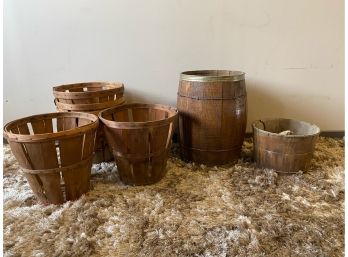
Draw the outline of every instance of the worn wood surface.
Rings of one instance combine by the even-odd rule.
[[[215,80],[211,79],[208,81],[187,81],[181,78],[178,90],[177,105],[179,113],[179,130],[181,150],[183,158],[188,161],[192,161],[209,165],[223,164],[228,162],[232,162],[239,158],[245,133],[247,117],[247,97],[246,93],[245,80],[234,81],[222,80],[217,76]],[[207,70],[200,75],[207,76],[211,75]],[[221,71],[219,74],[228,76],[228,72]]]
[[[264,168],[270,168],[281,172],[290,173],[301,171],[305,171],[310,167],[311,159],[313,155],[315,144],[321,130],[316,126],[305,122],[288,119],[266,119],[264,120],[257,121],[252,124],[253,130],[254,158],[258,166]],[[291,131],[291,135],[280,135],[281,131]]]
[[[98,115],[101,110],[120,105],[125,104],[124,93],[124,85],[121,83],[99,82],[87,82],[83,83],[70,84],[53,87],[53,92],[55,99],[55,104],[59,112],[68,112],[73,111],[86,112]],[[104,135],[102,123],[101,122],[97,133],[96,152],[93,163],[98,163],[104,161],[108,161],[112,160],[112,155],[109,149]]]
[[[70,112],[68,113],[55,113],[36,115],[16,120],[9,123],[4,127],[4,134],[10,145],[13,153],[18,161],[31,188],[39,201],[45,204],[60,204],[69,200],[74,200],[78,198],[89,190],[89,183],[96,133],[99,122],[97,116],[91,114]],[[57,124],[57,129],[55,132],[53,123]]]
[[[127,104],[122,106],[112,108],[102,111],[99,115],[100,120],[104,123],[106,137],[118,167],[120,178],[124,183],[132,185],[143,185],[155,183],[161,179],[166,173],[166,164],[169,151],[174,130],[177,123],[177,109],[161,105],[139,104]]]

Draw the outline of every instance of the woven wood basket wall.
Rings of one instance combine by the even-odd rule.
[[[9,123],[4,127],[4,134],[8,141],[14,155],[18,161],[31,188],[39,201],[45,204],[60,204],[69,200],[74,200],[78,198],[89,190],[90,182],[90,175],[95,143],[96,133],[99,123],[97,116],[91,114],[83,113],[70,112],[68,113],[53,113],[36,115],[16,120]]]
[[[103,111],[99,114],[100,120],[105,124],[104,128],[107,140],[111,149],[119,170],[120,178],[124,183],[134,185],[143,185],[155,183],[161,179],[166,173],[166,163],[171,144],[171,140],[177,123],[177,112],[176,108],[161,105],[141,104],[128,104],[118,107],[111,108]]]
[[[119,106],[125,103],[124,94],[124,85],[121,83],[99,82],[87,82],[83,83],[70,84],[53,87],[53,92],[57,109],[60,112],[67,112],[71,111],[86,112],[94,114],[98,116],[99,112],[104,109],[116,106]],[[112,160],[112,156],[108,148],[103,130],[103,124],[100,123],[97,136],[96,149],[96,154],[94,158],[94,162],[108,161]]]

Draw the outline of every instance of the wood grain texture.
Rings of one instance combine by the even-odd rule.
[[[270,168],[281,172],[290,173],[301,171],[306,171],[310,166],[316,142],[320,132],[320,129],[316,126],[305,122],[288,119],[266,119],[264,120],[256,121],[252,124],[253,130],[254,158],[258,166],[264,168]],[[280,135],[279,133],[287,130],[291,131],[291,135]]]
[[[111,148],[120,174],[120,178],[124,183],[132,185],[141,185],[152,184],[160,180],[166,173],[166,163],[171,144],[173,132],[177,124],[177,109],[170,107],[161,105],[139,104],[128,104],[118,107],[112,108],[102,111],[99,115],[100,120],[105,124],[104,129],[108,143]]]
[[[179,131],[182,156],[186,161],[192,161],[209,165],[216,165],[234,161],[239,158],[242,144],[244,139],[247,117],[247,97],[246,93],[245,80],[236,81],[230,80],[231,81],[221,80],[217,76],[215,81],[213,78],[208,81],[192,81],[180,80],[178,91],[177,106],[179,113]]]
[[[74,200],[78,198],[89,190],[89,181],[92,163],[91,162],[94,151],[94,144],[99,121],[96,115],[85,113],[80,113],[70,112],[68,113],[55,113],[36,115],[16,120],[5,125],[4,130],[4,134],[9,142],[13,153],[20,165],[28,182],[39,201],[45,204],[60,204],[69,200]],[[52,120],[56,120],[57,126],[57,132],[53,132]],[[29,131],[28,125],[33,128],[32,132]]]
[[[53,94],[55,98],[55,104],[59,112],[69,112],[71,111],[86,112],[98,115],[100,111],[112,107],[121,105],[125,103],[124,94],[124,85],[121,83],[99,82],[87,82],[83,83],[70,84],[53,87]],[[98,129],[96,145],[96,153],[94,159],[94,163],[98,163],[104,161],[108,161],[112,160],[112,155],[110,151],[105,138],[102,124],[100,122],[100,126]]]

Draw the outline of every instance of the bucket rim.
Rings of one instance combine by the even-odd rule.
[[[320,128],[316,125],[308,122],[290,118],[266,118],[258,120],[257,120],[252,123],[253,133],[254,135],[256,130],[259,134],[262,134],[274,137],[285,138],[303,138],[314,137],[320,134]],[[265,121],[273,121],[275,120],[283,120],[294,121],[298,123],[301,123],[305,124],[309,127],[313,127],[316,131],[315,133],[310,134],[290,135],[283,135],[265,130],[257,127],[256,126],[257,123],[262,123]]]

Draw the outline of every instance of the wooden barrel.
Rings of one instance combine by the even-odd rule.
[[[8,141],[15,157],[19,163],[32,190],[40,202],[47,204],[60,204],[66,201],[73,200],[78,198],[89,190],[91,169],[96,133],[99,123],[97,116],[91,114],[83,113],[70,112],[68,113],[53,113],[36,115],[16,120],[9,123],[4,127],[4,134]]]
[[[124,183],[132,185],[142,185],[151,184],[157,182],[166,174],[166,163],[171,144],[172,137],[177,123],[177,111],[175,108],[156,104],[127,104],[119,107],[115,107],[102,111],[99,115],[100,120],[105,124],[104,128],[107,140],[116,162],[121,179]]]
[[[209,165],[217,165],[232,162],[239,158],[244,138],[247,118],[247,100],[244,73],[237,71],[213,70],[201,70],[199,71],[189,71],[181,73],[177,101],[177,106],[179,113],[179,127],[180,141],[182,157],[187,161],[192,161]]]
[[[124,85],[121,83],[99,82],[87,82],[83,83],[70,84],[53,87],[53,92],[57,109],[60,112],[68,112],[73,111],[86,112],[98,115],[101,110],[116,106],[122,105],[125,101],[124,96]],[[112,156],[107,145],[103,130],[103,126],[101,122],[97,133],[96,152],[93,163],[98,163],[104,161],[108,161],[112,160]]]
[[[280,172],[288,173],[292,173],[300,171],[306,171],[309,167],[314,150],[316,141],[320,132],[319,127],[306,122],[289,119],[266,119],[264,120],[255,121],[252,125],[253,130],[254,158],[258,166],[264,168],[268,168],[276,170]]]

